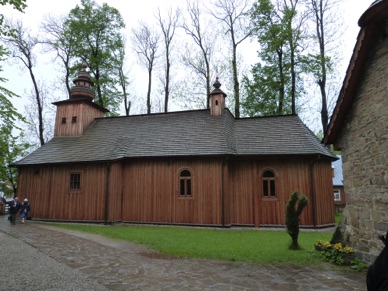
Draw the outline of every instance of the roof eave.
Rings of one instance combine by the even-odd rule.
[[[336,141],[344,121],[350,108],[355,94],[358,88],[360,79],[364,70],[366,62],[369,52],[374,44],[374,39],[379,27],[379,22],[388,17],[388,1],[381,0],[377,0],[364,12],[360,18],[358,23],[361,28],[357,38],[356,43],[344,80],[335,108],[323,140],[324,144],[334,144]]]
[[[382,0],[377,0],[371,4],[367,10],[363,13],[359,19],[358,24],[361,27],[365,27],[371,23],[372,22],[378,22],[385,18],[387,16],[388,12],[387,13],[388,5],[388,1]]]
[[[307,153],[303,154],[297,153],[293,154],[287,153],[289,154],[266,154],[248,153],[244,154],[232,153],[222,153],[218,154],[214,154],[192,155],[183,155],[149,156],[129,156],[116,159],[108,160],[79,161],[76,162],[72,161],[64,162],[38,163],[24,163],[20,164],[16,163],[9,165],[12,167],[16,167],[16,168],[28,166],[43,166],[60,165],[79,164],[102,163],[110,163],[130,159],[167,159],[186,158],[190,159],[195,158],[207,158],[211,157],[216,158],[241,158],[256,157],[260,158],[279,157],[314,157],[319,156],[328,158],[333,161],[338,159],[337,157],[324,154],[320,153]]]
[[[364,70],[369,51],[373,44],[373,39],[376,32],[375,24],[360,30],[357,40],[343,83],[335,108],[323,140],[325,144],[334,144],[337,138],[347,114],[351,106],[355,94],[358,88],[360,79]]]
[[[70,99],[54,102],[52,104],[57,106],[62,104],[77,103],[86,103],[101,111],[105,113],[110,112],[109,110],[99,105],[92,101],[88,98],[84,97],[86,98],[82,98]]]

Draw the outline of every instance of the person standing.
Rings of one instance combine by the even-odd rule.
[[[16,216],[20,209],[21,205],[21,204],[18,197],[16,196],[15,196],[13,201],[9,204],[10,217],[11,217],[10,221],[14,226],[16,222]]]
[[[0,207],[1,209],[0,214],[5,214],[6,204],[7,202],[5,197],[4,194],[1,198]]]
[[[27,198],[25,198],[22,205],[21,206],[20,212],[20,216],[22,219],[22,223],[24,223],[27,218],[27,216],[30,211],[30,206],[29,202]]]

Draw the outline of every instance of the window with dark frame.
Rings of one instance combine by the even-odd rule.
[[[70,176],[70,190],[80,190],[80,178],[81,174],[79,173],[71,173]]]
[[[263,183],[263,196],[266,197],[276,197],[275,182],[275,176],[274,172],[268,170],[264,172],[262,177]]]
[[[180,172],[180,196],[183,197],[191,197],[192,195],[192,190],[191,175],[190,171],[186,170],[184,170]]]
[[[66,124],[66,117],[63,117],[61,122],[62,124]]]
[[[77,116],[73,116],[72,119],[72,123],[77,123]]]

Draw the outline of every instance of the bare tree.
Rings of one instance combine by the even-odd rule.
[[[279,14],[283,15],[282,20],[284,27],[284,39],[287,43],[288,48],[290,72],[291,78],[291,110],[292,114],[296,114],[296,106],[297,84],[298,75],[301,73],[297,70],[300,66],[299,59],[299,55],[303,49],[302,48],[302,44],[304,36],[305,31],[303,29],[306,22],[307,17],[308,13],[303,11],[302,9],[299,9],[304,0],[278,0],[275,1],[278,13]]]
[[[194,71],[197,75],[202,76],[206,84],[206,108],[209,108],[209,101],[211,89],[211,61],[214,51],[215,45],[212,36],[207,28],[211,27],[210,22],[206,23],[202,16],[198,0],[191,1],[187,1],[187,11],[188,19],[183,22],[182,27],[186,33],[194,42],[199,49],[199,53],[194,53],[191,44],[182,58],[185,65]]]
[[[39,106],[35,98],[35,92],[33,89],[24,93],[27,98],[27,101],[24,107],[25,116],[27,120],[27,125],[28,131],[33,134],[26,137],[33,148],[37,147],[37,139],[40,140],[40,124],[44,125],[43,126],[43,131],[44,135],[43,138],[45,143],[49,141],[53,137],[54,129],[55,107],[51,104],[53,100],[50,93],[54,90],[46,84],[38,81],[37,84],[40,94],[40,104],[42,111],[39,115]],[[42,122],[39,121],[42,119]]]
[[[66,89],[69,97],[70,97],[71,71],[70,73],[71,62],[71,58],[74,48],[74,42],[76,41],[72,35],[66,32],[67,29],[65,25],[66,17],[64,16],[59,16],[46,15],[41,25],[41,30],[45,36],[40,42],[44,45],[43,47],[45,53],[50,52],[55,52],[56,54],[55,59],[59,59],[63,65],[63,69],[65,70],[65,75],[64,80],[66,85]]]
[[[123,38],[122,36],[124,44],[118,51],[118,55],[116,55],[116,57],[118,61],[118,74],[119,78],[118,83],[121,88],[121,93],[123,97],[124,107],[126,116],[129,116],[130,111],[132,103],[133,102],[129,99],[130,95],[128,89],[131,83],[128,78],[128,74],[125,70],[124,66],[126,57],[125,56],[125,43],[126,41],[124,35]]]
[[[249,25],[249,18],[247,13],[250,8],[250,0],[217,0],[214,4],[215,9],[208,9],[209,13],[225,25],[226,31],[230,36],[232,51],[232,61],[233,81],[234,89],[235,111],[235,117],[240,118],[240,89],[237,59],[237,46],[240,44],[251,35],[251,31],[248,29]]]
[[[174,14],[171,9],[167,13],[167,17],[165,21],[161,15],[160,9],[158,9],[156,17],[162,32],[164,44],[165,56],[165,68],[164,91],[164,112],[168,112],[168,106],[171,87],[170,88],[171,75],[170,71],[171,67],[171,63],[172,43],[175,33],[175,31],[178,26],[180,15],[180,11],[177,9]]]
[[[43,107],[41,98],[41,93],[34,73],[34,69],[36,65],[36,56],[34,50],[39,42],[37,37],[31,34],[30,31],[23,27],[22,22],[18,21],[14,22],[10,21],[9,25],[14,31],[13,36],[6,37],[2,37],[3,42],[7,45],[8,50],[10,50],[11,56],[20,62],[24,68],[28,70],[33,86],[34,97],[37,110],[38,118],[38,134],[40,145],[45,145],[44,132],[43,111]]]
[[[134,50],[139,56],[139,62],[147,68],[148,74],[148,79],[147,102],[147,114],[151,114],[151,98],[152,78],[152,74],[155,63],[158,56],[157,55],[160,37],[158,33],[145,23],[140,20],[138,29],[132,29],[132,41]]]
[[[312,14],[312,20],[315,24],[315,35],[314,33],[318,48],[318,53],[315,57],[316,64],[314,73],[316,82],[320,89],[321,101],[321,120],[323,133],[327,132],[326,131],[329,119],[328,108],[327,86],[328,76],[332,71],[333,59],[329,57],[329,44],[333,38],[333,37],[338,31],[337,26],[342,27],[338,23],[337,18],[334,14],[339,3],[339,0],[309,0],[309,7]],[[332,26],[336,24],[336,27]]]

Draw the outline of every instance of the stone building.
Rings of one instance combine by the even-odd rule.
[[[378,235],[387,233],[388,227],[388,69],[388,0],[379,0],[372,3],[359,19],[360,30],[344,81],[327,131],[324,140],[326,144],[334,144],[335,148],[341,150],[343,161],[344,185],[347,195],[347,202],[344,212],[345,238],[350,245],[354,247],[363,260],[372,262],[379,253],[384,245],[379,241]]]

